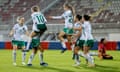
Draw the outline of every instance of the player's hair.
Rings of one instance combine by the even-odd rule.
[[[103,43],[105,39],[106,38],[101,38],[100,43]]]
[[[73,17],[75,14],[75,10],[70,4],[66,3],[63,5],[67,7],[72,11]]]
[[[91,17],[92,16],[86,15],[83,16],[86,21],[90,21]]]
[[[38,12],[40,9],[40,7],[36,5],[31,8],[34,12]]]
[[[20,19],[25,17],[21,16],[18,16],[17,18],[17,22],[19,22]]]
[[[79,21],[82,19],[82,16],[78,14],[75,16]]]

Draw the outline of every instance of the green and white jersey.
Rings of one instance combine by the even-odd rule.
[[[15,24],[13,28],[14,31],[13,40],[24,41],[23,37],[21,36],[25,35],[25,34],[28,29],[26,25],[22,25],[22,26],[19,24]]]
[[[85,21],[82,25],[82,36],[81,34],[80,40],[93,40],[92,32],[92,28],[90,22],[89,21]]]
[[[77,22],[74,24],[74,28],[79,28],[82,24],[79,23],[81,22]],[[80,32],[81,31],[78,30],[74,31],[75,33],[76,34]]]
[[[33,24],[45,24],[47,21],[43,14],[40,12],[36,12],[32,13],[31,17],[32,15]]]
[[[60,19],[64,18],[65,20],[65,27],[63,28],[72,28],[73,26],[73,15],[71,10],[69,10],[65,11],[61,16],[54,16],[51,18],[56,19]]]
[[[46,24],[47,21],[43,14],[40,12],[34,12],[33,14],[32,12],[31,18],[32,16],[33,24],[33,30],[38,31],[40,30],[37,28],[38,23],[39,24]]]

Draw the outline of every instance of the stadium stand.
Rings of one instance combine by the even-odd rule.
[[[41,9],[42,9],[48,5],[50,5],[48,4],[52,2],[52,0],[44,1],[46,0],[28,0],[30,1],[26,0],[1,0],[0,5],[0,15],[2,19],[2,23],[7,24],[13,24],[14,23],[13,20],[14,19],[18,16],[24,15],[26,19],[29,19],[30,17],[31,11],[30,13],[30,8],[34,5],[41,5]]]
[[[75,9],[77,14],[82,14],[80,15],[87,14],[93,14],[98,11],[101,7],[104,7],[107,3],[108,5],[108,6],[94,17],[92,23],[93,21],[92,25],[94,30],[99,29],[107,29],[111,28],[118,29],[120,28],[120,0],[57,0],[58,2],[56,3],[44,12],[45,16],[57,15],[61,15],[63,12],[63,4],[66,2],[70,2],[68,3],[72,4]],[[28,24],[30,24],[29,29],[30,30],[31,30],[31,26],[32,22],[30,19],[31,18],[30,15],[31,15],[30,8],[34,5],[40,5],[41,9],[43,10],[55,0],[23,0],[0,0],[0,31],[1,35],[0,38],[6,37],[5,38],[4,40],[10,40],[7,36],[7,35],[9,31],[16,22],[16,17],[19,16],[24,16],[26,21],[28,21]],[[57,25],[55,24],[61,23],[59,24],[63,23],[63,20],[51,20],[47,19],[49,24],[48,29],[49,30],[44,36],[43,35],[41,40],[57,40],[56,36],[58,32],[62,29],[63,25]],[[98,32],[96,31],[92,32],[94,33]],[[104,36],[108,34],[105,34],[101,36]],[[107,32],[109,31],[110,33],[109,29],[108,31],[104,30]],[[54,24],[54,25],[50,25],[50,24]],[[61,26],[61,28],[59,27]],[[99,38],[98,36],[97,38]]]
[[[53,1],[53,0],[44,1],[46,0],[28,0],[30,1],[26,0],[4,0],[6,1],[3,0],[1,1],[0,2],[0,27],[1,41],[6,40],[4,41],[9,40],[11,39],[9,38],[8,37],[8,33],[12,27],[16,22],[16,17],[19,16],[24,16],[26,21],[30,19],[28,18],[31,18],[31,7],[35,5],[40,5],[41,10],[45,10],[43,9],[45,8],[50,4],[55,1],[58,1],[56,0]],[[31,30],[31,27],[33,26],[28,26],[29,30]]]
[[[99,13],[99,15],[94,18],[93,22],[96,23],[115,23],[120,24],[120,18],[119,20],[120,12],[120,1],[118,0],[69,0],[69,4],[70,3],[75,7],[76,13],[78,13],[82,15],[85,14],[91,14],[96,12],[100,7],[106,5],[104,4],[110,3],[110,6],[109,6],[104,10]],[[52,3],[52,0],[44,1],[46,0],[33,0],[35,1],[31,0],[27,1],[28,0],[1,0],[0,3],[0,14],[1,18],[2,18],[0,22],[2,22],[4,24],[11,24],[13,23],[13,19],[17,17],[16,16],[22,15],[25,16],[26,19],[29,19],[30,17],[30,10],[31,6],[38,4],[41,6],[41,9],[45,8],[47,4],[48,5],[51,1]],[[57,3],[47,11],[45,13],[46,16],[51,15],[61,15],[63,11],[63,8],[62,7],[65,2],[68,2],[68,0],[59,0],[59,2]],[[57,22],[61,23],[63,21],[59,20],[48,20],[49,23],[59,23]],[[55,13],[57,14],[54,14]]]
[[[93,22],[96,23],[120,23],[119,21],[120,19],[118,18],[120,15],[120,8],[119,10],[120,6],[120,1],[118,0],[69,0],[69,4],[70,2],[74,7],[76,11],[76,13],[78,13],[82,15],[85,14],[90,14],[94,13],[98,10],[99,10],[100,7],[106,5],[104,4],[110,3],[110,5],[104,10],[99,13],[99,15],[94,18]],[[68,0],[60,0],[58,4],[54,5],[54,7],[52,7],[49,11],[44,14],[48,15],[61,15],[61,14],[63,11],[62,6],[64,2],[68,2]],[[47,22],[54,23],[58,23],[58,21],[61,22],[60,20],[57,21],[51,20]],[[57,14],[54,14],[55,13]]]

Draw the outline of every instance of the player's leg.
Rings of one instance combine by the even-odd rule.
[[[90,56],[98,56],[98,53],[96,52],[89,52]]]
[[[38,48],[38,44],[39,43],[35,42],[40,40],[32,39],[31,44],[32,48],[32,52],[29,58],[28,62],[28,66],[32,66],[32,61],[37,52]]]
[[[72,59],[75,59],[75,48],[77,47],[78,49],[79,45],[79,40],[80,39],[76,40],[75,47],[71,50],[73,51],[73,55]]]
[[[13,65],[17,66],[15,65],[17,65],[16,62],[16,51],[18,46],[17,41],[13,40],[12,39],[13,50],[12,54],[13,60]]]
[[[48,66],[48,64],[44,62],[43,57],[44,59],[43,52],[44,54],[44,49],[42,48],[40,44],[39,43],[39,47],[38,47],[40,51],[39,55],[40,61],[40,65],[43,66]]]
[[[86,64],[87,66],[88,64],[88,59],[86,59],[84,53],[80,51],[79,50],[78,55],[85,58]]]
[[[30,66],[32,66],[32,62],[34,58],[35,54],[36,56],[37,51],[37,47],[34,47],[32,50],[32,52],[29,58],[28,63],[27,65]]]
[[[62,43],[64,40],[63,35],[64,37],[65,33],[64,31],[61,31],[58,36],[59,39]]]
[[[105,54],[107,55],[103,55],[103,59],[113,59],[113,57],[109,55]]]
[[[40,31],[40,37],[46,32],[44,31]]]
[[[66,32],[67,36],[68,43],[69,41],[71,43],[73,33],[74,33],[73,29],[71,29],[67,28],[65,32]]]
[[[85,61],[86,59],[86,64],[89,66],[93,66],[94,62],[93,61],[93,57],[87,52],[88,48],[86,47],[84,47],[84,57],[86,58]],[[85,51],[86,51],[86,52],[85,53]]]
[[[66,32],[67,36],[68,43],[70,43],[72,49],[74,46],[72,39],[72,36],[74,32],[73,29],[69,29],[69,27]]]
[[[92,47],[94,42],[92,41],[94,40],[90,40],[86,41],[83,48],[84,56],[88,61],[89,65],[87,66],[92,67],[94,67],[95,66],[94,61],[94,59],[91,55],[90,57],[89,51],[91,47]]]
[[[82,49],[82,53],[80,50],[78,53],[79,56],[84,57],[83,49],[84,43],[86,41],[82,40],[77,40],[76,44],[80,49],[81,51]],[[88,64],[88,60],[86,58],[85,61],[86,59],[86,64]]]
[[[80,49],[78,46],[75,46],[74,50],[74,54],[75,66],[79,66],[80,64],[79,56],[78,53]]]
[[[63,53],[67,50],[64,38],[62,37],[66,34],[65,33],[64,31],[61,31],[58,36],[59,40],[60,40],[62,45],[62,49],[61,53]]]
[[[37,33],[36,31],[32,31],[29,37],[29,41],[28,39],[26,50],[29,51],[29,49],[32,39]]]
[[[36,26],[37,25],[33,25],[33,30],[30,35],[29,38],[29,40],[27,44],[26,50],[29,50],[30,44],[33,37],[40,33],[40,35],[44,35],[43,34],[47,29],[46,25],[44,24],[39,24]]]
[[[19,43],[21,44],[22,52],[22,64],[25,65],[26,54],[25,49],[25,43],[26,42],[22,41]]]
[[[68,43],[69,43],[71,48],[73,49],[75,45],[74,44],[72,40],[72,35],[67,35],[67,37]]]
[[[84,42],[84,40],[80,40],[78,39],[75,44],[74,54],[75,52],[74,59],[75,57],[79,66],[80,64],[79,56],[82,56],[83,54],[84,53],[80,54],[79,51],[80,50],[82,50]]]

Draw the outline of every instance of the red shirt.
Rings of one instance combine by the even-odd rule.
[[[102,54],[106,54],[106,49],[104,44],[100,43],[98,46],[98,51],[102,53]]]

